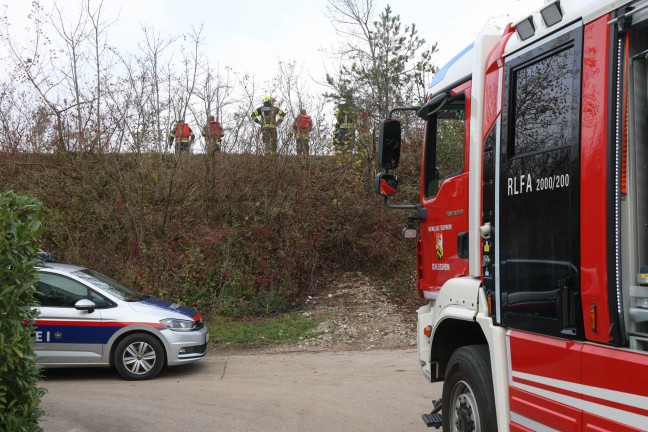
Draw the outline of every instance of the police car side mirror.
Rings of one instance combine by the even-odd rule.
[[[95,312],[94,311],[96,307],[95,303],[88,299],[81,299],[75,303],[75,309],[83,311],[87,311],[89,313]]]

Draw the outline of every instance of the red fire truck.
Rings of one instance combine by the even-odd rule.
[[[424,376],[431,382],[444,381],[441,401],[424,418],[427,424],[449,431],[648,431],[648,0],[560,0],[546,3],[541,9],[503,30],[487,26],[474,42],[434,75],[427,102],[421,107],[395,108],[381,126],[378,164],[387,171],[376,177],[376,188],[388,206],[416,210],[403,234],[417,238],[418,292],[429,302],[418,310],[418,351]],[[419,204],[390,206],[387,198],[398,191],[398,178],[392,171],[400,165],[401,123],[391,118],[400,110],[414,110],[425,121]]]

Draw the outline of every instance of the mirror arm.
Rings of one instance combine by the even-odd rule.
[[[418,111],[422,108],[419,106],[411,106],[409,107],[397,107],[390,110],[388,117],[391,121],[393,115],[395,112],[404,111]]]
[[[387,196],[383,196],[383,202],[386,207],[391,209],[406,210],[416,210],[416,216],[411,218],[415,219],[413,220],[425,221],[427,214],[426,208],[419,204],[411,205],[393,205],[389,204]]]
[[[427,118],[431,115],[439,111],[448,101],[450,96],[450,92],[443,92],[438,94],[427,102],[417,113],[419,117],[425,120]]]

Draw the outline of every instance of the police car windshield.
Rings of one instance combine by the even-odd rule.
[[[110,294],[124,301],[138,301],[145,297],[122,284],[98,272],[88,269],[84,269],[73,272],[72,274],[92,284]]]

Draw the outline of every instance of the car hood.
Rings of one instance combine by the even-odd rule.
[[[185,318],[194,319],[198,314],[196,311],[181,305],[155,298],[151,297],[134,302],[130,302],[129,304],[133,310],[140,312],[157,312],[171,318],[175,318],[169,312],[181,315],[177,318]]]

